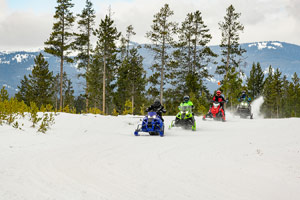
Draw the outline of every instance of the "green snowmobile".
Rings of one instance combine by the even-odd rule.
[[[192,111],[193,105],[188,103],[181,103],[179,107],[178,106],[179,110],[180,110],[176,116],[175,120],[172,121],[170,126],[169,127],[170,130],[173,127],[181,127],[185,129],[192,129],[194,132],[196,129],[196,122]]]

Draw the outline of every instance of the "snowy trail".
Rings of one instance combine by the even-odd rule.
[[[24,131],[19,131],[7,126],[0,127],[0,199],[7,200],[55,200],[105,200],[146,200],[155,199],[172,200],[176,199],[237,200],[269,199],[276,200],[298,200],[300,195],[300,134],[297,130],[300,119],[242,119],[227,114],[228,122],[202,121],[201,117],[197,117],[197,132],[187,131],[178,128],[165,131],[165,137],[144,135],[137,137],[133,136],[133,132],[141,117],[125,116],[114,117],[106,116],[59,114],[56,118],[56,123],[47,134],[38,134],[32,129],[28,128]],[[165,124],[169,125],[175,117],[165,116]]]

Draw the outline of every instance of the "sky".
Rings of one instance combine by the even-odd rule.
[[[245,27],[244,32],[240,34],[240,42],[243,43],[263,41],[278,41],[291,43],[300,45],[300,0],[195,0],[98,0],[91,0],[97,15],[96,24],[98,28],[100,21],[108,12],[109,5],[111,8],[118,32],[125,32],[127,26],[133,25],[136,35],[131,39],[135,42],[142,43],[149,43],[149,40],[145,37],[146,33],[151,30],[153,17],[166,2],[174,12],[171,20],[180,23],[184,20],[187,14],[199,10],[202,14],[204,22],[208,27],[213,38],[209,44],[214,45],[220,44],[221,38],[221,32],[219,29],[218,23],[224,20],[226,9],[231,4],[235,7],[236,11],[241,13],[240,21]],[[44,42],[48,39],[52,29],[54,11],[55,13],[56,0],[0,0],[0,50],[24,50],[40,48],[44,48]],[[85,0],[73,0],[74,6],[72,10],[74,14],[80,13],[85,4]]]

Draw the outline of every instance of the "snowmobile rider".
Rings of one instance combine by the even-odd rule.
[[[242,90],[242,94],[239,99],[240,102],[245,101],[247,101],[249,103],[251,100],[250,96],[249,98],[248,95],[246,93],[245,89],[243,92]]]
[[[221,109],[222,107],[222,111],[221,111],[223,115],[223,117],[222,117],[225,122],[225,113],[224,106],[224,102],[226,102],[226,101],[222,95],[221,96],[221,91],[219,90],[215,93],[217,94],[213,97],[213,101],[219,102],[220,104]],[[203,118],[201,119],[205,120],[207,116],[211,116],[212,114],[210,109],[207,114],[203,116]]]
[[[225,113],[224,106],[224,102],[226,101],[222,95],[221,96],[221,91],[219,90],[215,93],[217,94],[213,97],[213,101],[221,102],[220,103],[220,104],[222,108],[224,111]]]
[[[154,101],[154,102],[151,106],[146,109],[146,112],[152,111],[157,113],[157,115],[159,115],[162,120],[163,121],[164,121],[162,117],[162,113],[166,113],[166,111],[164,107],[161,103],[159,98],[156,98]]]
[[[186,94],[183,98],[183,102],[179,105],[182,106],[192,106],[190,107],[194,108],[194,106],[192,102],[191,100],[190,102],[190,97],[187,95]]]

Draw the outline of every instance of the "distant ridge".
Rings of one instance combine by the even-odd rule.
[[[248,51],[244,54],[245,62],[243,69],[247,76],[251,69],[253,62],[259,62],[265,71],[270,65],[275,68],[280,68],[280,71],[289,78],[296,72],[300,77],[300,45],[277,41],[264,41],[260,42],[242,43],[240,46]],[[49,63],[50,70],[54,71],[54,74],[58,73],[60,68],[59,59],[49,54],[43,52],[42,48],[37,48],[24,51],[0,51],[0,86],[5,85],[7,88],[11,96],[17,92],[17,87],[20,83],[20,80],[23,79],[24,75],[28,75],[32,70],[34,63],[34,59],[39,53],[43,53],[46,59]],[[84,79],[78,79],[79,72],[75,64],[66,64],[64,69],[67,73],[69,78],[71,78],[76,95],[83,93]],[[144,58],[144,66],[149,75],[150,71],[149,67],[153,64],[153,54],[141,44],[142,48],[138,51]],[[216,66],[212,65],[208,67],[211,74],[216,76],[212,79],[207,81],[207,85],[210,90],[215,90],[217,86],[216,82],[221,78],[216,75],[214,74]],[[211,48],[214,52],[220,55],[221,51],[220,47],[216,45],[211,46]],[[221,57],[217,57],[216,61],[220,62]],[[140,45],[137,43],[132,43],[132,45]]]

